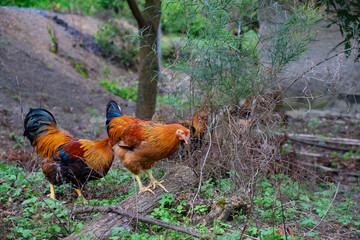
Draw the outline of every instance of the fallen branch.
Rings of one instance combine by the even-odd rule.
[[[130,218],[134,218],[144,222],[170,229],[190,235],[196,237],[206,239],[211,239],[211,238],[193,230],[189,228],[187,228],[170,223],[166,222],[153,218],[144,216],[134,212],[130,211],[128,211],[120,207],[112,206],[96,206],[92,207],[83,207],[77,208],[71,213],[75,215],[77,214],[95,212],[113,212]]]
[[[314,135],[306,134],[289,133],[285,135],[289,138],[305,141],[318,141],[316,142],[322,141],[330,143],[341,144],[345,145],[349,145],[360,146],[360,140],[347,138],[330,137],[326,137]]]
[[[356,152],[356,150],[354,149],[339,147],[335,146],[331,146],[317,143],[309,141],[307,141],[303,140],[288,136],[288,139],[294,142],[297,142],[302,144],[309,145],[321,148],[328,149],[336,151],[340,151],[347,152],[351,151]]]
[[[328,172],[334,172],[345,175],[354,176],[360,176],[360,173],[355,172],[345,171],[341,169],[330,168],[328,167],[317,164],[310,163],[304,162],[299,162],[303,165],[304,165],[312,167],[316,167]]]

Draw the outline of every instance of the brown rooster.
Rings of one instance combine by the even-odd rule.
[[[24,120],[24,126],[25,130],[23,135],[27,137],[35,148],[38,154],[43,158],[42,169],[44,174],[50,183],[50,192],[49,197],[55,200],[55,194],[54,185],[58,186],[68,182],[74,187],[79,197],[82,196],[81,190],[89,180],[99,179],[105,176],[109,170],[114,159],[114,154],[110,138],[106,138],[96,141],[84,139],[79,139],[58,127],[54,117],[49,111],[41,108],[30,109]],[[82,202],[86,204],[84,197]]]
[[[167,192],[166,188],[160,182],[155,179],[149,171],[157,161],[168,157],[175,153],[178,148],[181,141],[188,142],[190,135],[190,130],[179,124],[163,124],[151,121],[145,121],[138,118],[124,115],[116,102],[110,101],[107,106],[107,128],[108,134],[112,141],[117,144],[115,149],[124,166],[130,170],[134,175],[139,185],[139,193],[147,191],[154,193],[151,189],[151,185],[155,189],[157,185]],[[142,183],[139,177],[140,172],[143,171],[149,176],[151,182],[148,187],[143,187]]]
[[[195,114],[193,118],[190,120],[184,120],[176,122],[190,129],[191,131],[191,136],[192,140],[194,140],[197,145],[201,146],[204,135],[206,132],[208,128],[208,120],[211,113],[212,112],[208,111],[205,107]]]

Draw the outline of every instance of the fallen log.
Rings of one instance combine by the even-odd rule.
[[[351,151],[356,152],[356,149],[354,148],[347,148],[335,146],[332,146],[324,144],[320,144],[315,142],[307,141],[299,139],[292,137],[288,137],[288,139],[294,142],[299,142],[297,143],[308,145],[317,147],[321,148],[328,149],[336,151],[348,152]]]
[[[96,217],[82,227],[82,229],[77,233],[73,233],[64,239],[69,240],[92,239],[102,240],[100,239],[107,239],[111,236],[111,232],[114,227],[122,227],[128,231],[132,231],[132,220],[137,220],[136,218],[130,219],[128,217],[112,212],[107,212]],[[140,194],[135,194],[129,197],[117,205],[115,206],[120,208],[144,215],[148,214],[153,211],[153,209],[159,206],[159,201],[164,191],[159,187],[154,190],[154,194],[147,192]],[[161,179],[165,181],[163,184],[170,193],[174,193],[191,188],[192,188],[196,180],[195,174],[191,168],[184,166],[178,166],[168,171],[168,173]]]
[[[347,171],[342,169],[339,169],[331,168],[317,164],[304,162],[298,162],[303,165],[312,167],[319,168],[327,172],[334,172],[343,175],[353,176],[358,177],[360,176],[360,173],[356,172]]]
[[[360,140],[356,139],[345,138],[333,137],[328,137],[313,135],[307,134],[289,133],[285,135],[289,138],[292,138],[297,140],[310,141],[315,141],[319,142],[320,141],[337,144],[348,145],[360,146]]]
[[[204,235],[189,228],[187,228],[170,223],[166,222],[153,218],[141,215],[137,213],[123,209],[119,207],[113,206],[93,206],[89,207],[83,207],[77,208],[71,213],[73,214],[77,214],[93,212],[112,212],[131,218],[135,218],[140,221],[160,226],[165,228],[170,229],[203,239],[214,239],[214,238]]]

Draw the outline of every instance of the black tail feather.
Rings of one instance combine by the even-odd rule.
[[[110,101],[107,105],[106,114],[106,119],[107,117],[106,124],[107,126],[113,118],[119,117],[123,116],[122,111],[118,104],[114,101]]]
[[[30,141],[32,145],[34,140],[39,134],[43,133],[43,127],[50,125],[56,125],[56,121],[54,117],[48,110],[41,108],[38,108],[34,109],[30,109],[26,116],[24,120],[24,131],[23,136],[26,136]]]

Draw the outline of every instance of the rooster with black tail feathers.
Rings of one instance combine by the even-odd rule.
[[[101,140],[95,140],[79,139],[58,127],[55,118],[48,110],[41,108],[30,109],[24,120],[24,135],[30,140],[31,144],[35,148],[37,152],[43,159],[42,170],[50,184],[50,192],[49,197],[55,199],[55,194],[54,185],[58,186],[69,182],[75,189],[79,197],[83,197],[83,204],[87,204],[81,192],[81,190],[88,181],[102,178],[107,174],[114,160],[114,154],[110,138],[105,138]]]

